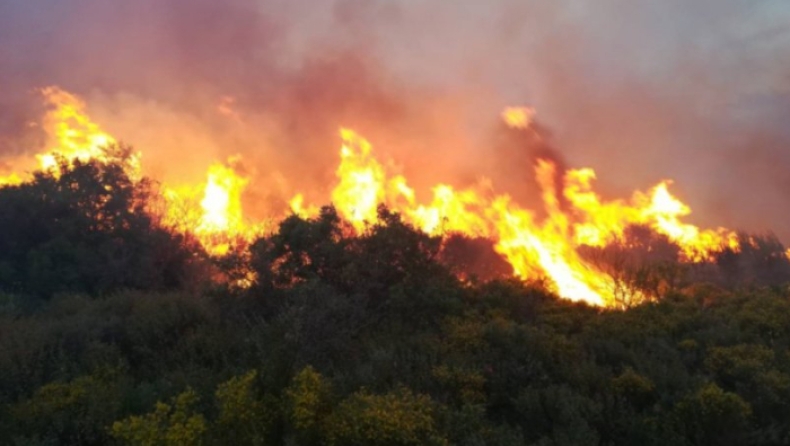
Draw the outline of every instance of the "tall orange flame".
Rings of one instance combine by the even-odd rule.
[[[381,203],[402,214],[407,221],[429,234],[448,232],[495,240],[495,249],[508,260],[517,276],[524,278],[545,275],[552,281],[561,296],[598,305],[611,304],[606,277],[581,258],[577,251],[581,245],[603,246],[614,237],[621,237],[629,225],[646,225],[680,246],[686,261],[705,260],[722,247],[738,248],[737,233],[725,229],[703,230],[680,220],[690,213],[690,209],[668,191],[670,181],[662,182],[646,193],[636,192],[630,201],[604,201],[591,189],[595,174],[591,169],[568,170],[562,178],[562,190],[556,190],[556,164],[549,160],[537,160],[535,170],[547,216],[539,223],[532,212],[519,206],[507,195],[495,195],[481,186],[458,190],[448,185],[438,185],[433,190],[433,198],[429,204],[417,204],[413,191],[402,176],[388,176],[381,164],[372,155],[372,147],[368,141],[348,129],[342,129],[340,135],[343,142],[340,153],[341,163],[337,171],[338,183],[332,194],[335,207],[359,230],[364,229],[364,222],[374,220],[376,206]],[[503,114],[505,121],[519,129],[528,129],[534,110],[513,108]],[[560,193],[568,204],[568,210],[561,207]]]
[[[43,151],[27,159],[19,159],[14,163],[25,170],[10,173],[5,176],[0,176],[0,185],[18,184],[31,178],[31,171],[37,169],[45,171],[55,169],[60,159],[70,162],[76,159],[84,162],[91,159],[104,160],[106,155],[103,149],[117,143],[115,139],[99,127],[86,113],[86,104],[78,97],[55,86],[50,86],[39,90],[48,108],[43,120],[43,129],[47,137],[47,144]],[[130,176],[137,177],[140,170],[140,152],[131,153],[127,162]]]
[[[431,200],[420,202],[404,176],[393,174],[375,158],[371,143],[350,129],[341,129],[340,163],[336,171],[337,182],[331,193],[331,198],[340,215],[358,231],[365,231],[368,224],[376,220],[378,204],[383,204],[400,213],[406,221],[428,234],[458,233],[492,240],[498,253],[510,263],[514,275],[522,278],[545,277],[552,283],[561,297],[597,305],[614,304],[605,275],[583,259],[579,252],[581,246],[604,247],[613,237],[622,237],[630,225],[644,225],[663,235],[681,248],[683,260],[692,262],[708,260],[721,247],[739,250],[737,234],[725,229],[701,229],[682,220],[691,213],[690,208],[669,191],[671,181],[664,181],[645,192],[636,191],[629,200],[605,200],[594,191],[595,172],[588,168],[559,172],[556,163],[542,158],[535,163],[535,173],[545,210],[544,217],[538,218],[535,213],[520,206],[508,194],[495,194],[487,181],[461,189],[443,183],[433,187]],[[210,254],[224,255],[238,242],[248,242],[261,233],[263,225],[245,220],[241,199],[249,180],[239,169],[242,159],[234,157],[225,162],[208,165],[205,182],[198,184],[162,185],[165,209],[159,211],[163,223],[179,231],[193,234]],[[55,86],[40,90],[50,108],[44,119],[44,128],[50,140],[43,152],[32,157],[40,169],[52,169],[60,159],[105,159],[103,147],[116,142],[87,116],[85,102]],[[531,132],[535,110],[514,106],[503,111],[503,120],[514,129]],[[305,201],[303,194],[296,194],[288,203],[292,212],[304,216],[317,215],[319,207]],[[0,185],[19,183],[31,177],[17,169],[0,178]],[[130,175],[138,175],[140,167],[140,154],[134,154],[128,167]],[[14,167],[29,165],[15,159]]]
[[[242,194],[249,180],[235,171],[232,166],[241,161],[239,156],[229,158],[227,163],[215,163],[208,168],[206,182],[198,185],[185,185],[175,188],[165,188],[164,195],[167,204],[163,219],[164,223],[182,232],[188,232],[196,236],[206,250],[213,255],[225,255],[236,241],[249,242],[259,233],[259,227],[244,220],[242,205]]]

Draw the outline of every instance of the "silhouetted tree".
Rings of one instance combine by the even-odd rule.
[[[55,171],[35,172],[33,181],[0,189],[0,285],[2,291],[48,297],[59,292],[79,292],[99,294],[122,288],[160,289],[180,287],[187,278],[192,256],[182,238],[156,226],[145,209],[150,192],[149,183],[146,179],[135,181],[128,175],[123,160],[114,161],[112,155],[123,156],[124,151],[108,149],[109,161],[61,160]]]
[[[610,239],[604,247],[581,246],[580,254],[609,279],[609,290],[617,305],[626,308],[648,301],[658,300],[667,294],[677,290],[686,284],[687,268],[680,261],[680,247],[672,242],[665,236],[654,231],[648,227],[634,225],[626,228],[622,237]]]
[[[513,272],[513,268],[494,248],[494,244],[490,239],[466,237],[462,234],[450,234],[444,237],[440,254],[440,260],[462,279],[486,282],[493,279],[502,279],[510,277]]]
[[[758,235],[751,235],[741,232],[738,236],[739,245],[738,249],[727,247],[715,256],[715,263],[719,267],[721,283],[729,287],[746,286],[774,286],[790,283],[790,259],[787,255],[786,249],[774,234]]]

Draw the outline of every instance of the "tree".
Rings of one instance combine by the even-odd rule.
[[[285,391],[285,400],[289,419],[299,444],[315,444],[322,436],[323,423],[331,410],[331,387],[322,376],[311,367],[306,367],[295,376],[292,383]]]
[[[185,391],[172,399],[170,404],[158,402],[152,412],[141,416],[132,416],[121,421],[116,421],[111,428],[111,435],[123,444],[131,446],[189,446],[202,444],[207,428],[207,423],[204,417],[194,411],[194,407],[198,401],[198,395],[191,389]]]
[[[581,255],[609,278],[610,291],[617,306],[628,308],[649,301],[655,301],[679,289],[686,283],[687,269],[679,262],[680,248],[665,236],[654,231],[648,227],[634,225],[626,228],[622,237],[613,237],[604,247],[581,246],[580,251]]]
[[[52,382],[39,387],[31,397],[14,405],[11,410],[11,414],[17,424],[17,428],[28,441],[37,438],[42,441],[51,441],[60,444],[102,445],[107,441],[105,426],[111,423],[120,410],[121,389],[118,380],[118,371],[107,371],[78,377],[68,382]]]
[[[735,393],[727,392],[723,390],[715,384],[710,383],[703,386],[698,390],[680,401],[675,408],[676,417],[687,437],[693,444],[706,445],[738,445],[745,444],[745,434],[752,411],[750,405]]]
[[[213,425],[211,435],[217,439],[217,443],[244,445],[252,446],[265,444],[265,440],[273,422],[274,416],[263,401],[256,393],[254,384],[257,377],[257,371],[251,371],[243,375],[235,377],[219,385],[215,393],[219,413]]]
[[[148,289],[176,288],[186,281],[194,257],[181,238],[157,226],[145,209],[151,192],[149,180],[133,180],[125,169],[123,148],[109,148],[107,161],[62,160],[55,171],[35,172],[33,181],[19,185],[0,188],[0,275],[0,290],[48,298],[59,292],[76,292],[100,294],[123,288]]]
[[[433,403],[429,397],[415,394],[404,387],[382,395],[374,395],[363,389],[353,394],[340,403],[326,422],[328,445],[371,446],[444,445],[448,444],[435,428]]]
[[[738,236],[738,249],[727,247],[717,254],[714,260],[720,271],[720,280],[726,285],[731,287],[740,286],[773,286],[786,284],[790,282],[790,260],[785,247],[774,234],[756,235],[741,233]]]
[[[256,275],[255,288],[263,292],[278,288],[286,288],[313,279],[321,280],[339,289],[347,289],[348,285],[344,275],[344,269],[351,260],[349,233],[350,228],[343,224],[334,207],[323,207],[318,217],[311,219],[304,219],[296,215],[290,216],[280,223],[278,232],[270,236],[261,238],[252,244],[250,248],[251,257],[250,266]]]

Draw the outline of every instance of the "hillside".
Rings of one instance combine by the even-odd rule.
[[[425,235],[384,207],[363,232],[355,231],[328,206],[315,218],[287,217],[274,232],[220,257],[208,255],[189,235],[174,233],[147,214],[151,183],[129,179],[117,163],[76,162],[20,185],[0,188],[0,419],[0,436],[7,445],[148,445],[228,444],[371,445],[577,445],[590,444],[699,445],[786,444],[790,441],[790,296],[785,249],[774,238],[747,236],[749,250],[720,252],[716,259],[688,269],[671,262],[611,262],[613,249],[589,254],[610,269],[613,286],[640,301],[622,300],[619,307],[601,308],[559,299],[546,281],[503,278],[493,269],[469,268],[487,250],[480,246],[450,255],[448,238]],[[668,242],[643,235],[638,240],[653,240],[646,250]]]

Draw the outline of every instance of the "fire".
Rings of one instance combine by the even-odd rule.
[[[592,190],[592,182],[595,178],[595,173],[591,169],[569,170],[565,176],[565,184],[564,195],[571,204],[577,219],[573,232],[578,245],[603,246],[613,237],[621,237],[626,227],[630,225],[645,225],[666,236],[681,247],[685,260],[692,261],[709,260],[711,253],[725,246],[738,250],[737,233],[722,228],[702,230],[693,225],[681,222],[681,218],[688,216],[691,212],[690,208],[669,192],[670,181],[664,181],[655,186],[647,193],[636,191],[629,204],[620,200],[605,202]]]
[[[664,181],[645,192],[637,191],[627,200],[606,200],[594,191],[595,172],[588,168],[559,171],[556,163],[549,159],[540,159],[535,164],[535,177],[540,187],[544,210],[541,216],[519,205],[507,194],[495,193],[491,182],[485,180],[462,189],[445,183],[434,186],[429,199],[420,201],[406,177],[392,172],[374,156],[371,143],[351,129],[340,129],[340,161],[336,171],[337,182],[331,192],[331,200],[341,216],[361,233],[377,218],[377,207],[382,203],[401,214],[406,221],[428,234],[439,235],[455,233],[492,239],[496,251],[511,264],[514,275],[523,278],[545,277],[561,297],[597,305],[612,305],[613,301],[606,276],[578,254],[581,246],[603,247],[614,238],[621,237],[630,225],[647,226],[679,246],[685,262],[708,261],[714,253],[724,247],[739,250],[737,234],[725,229],[701,229],[682,220],[692,212],[690,208],[670,192],[671,181]],[[250,179],[243,172],[243,160],[238,156],[208,166],[204,182],[197,184],[162,184],[161,189],[163,208],[150,210],[166,225],[177,231],[192,234],[211,255],[224,255],[238,244],[248,243],[262,232],[263,226],[244,217],[242,198]],[[43,128],[50,138],[45,150],[31,158],[43,170],[55,168],[60,160],[105,160],[108,155],[103,148],[117,142],[87,115],[85,103],[77,97],[56,87],[48,87],[40,91],[50,108],[45,116]],[[534,108],[514,107],[505,110],[501,117],[512,129],[533,132]],[[305,217],[316,215],[320,207],[305,201],[305,194],[297,193],[287,204],[292,213]],[[17,161],[10,164],[16,169],[0,179],[0,185],[17,184],[30,178],[30,173],[19,173],[18,167],[28,165]],[[136,178],[141,168],[140,153],[133,154],[127,166],[131,178]],[[230,98],[223,98],[220,110],[237,117]]]
[[[290,209],[293,214],[299,216],[303,218],[307,218],[318,215],[320,211],[320,207],[312,205],[305,207],[304,202],[304,195],[300,193],[295,195],[288,203]]]
[[[60,159],[70,162],[76,159],[84,162],[92,159],[102,161],[108,157],[104,149],[118,143],[115,139],[99,127],[86,113],[86,104],[78,97],[55,86],[50,86],[39,90],[48,108],[43,120],[43,129],[47,137],[46,147],[42,152],[30,157],[15,160],[15,167],[22,166],[23,172],[13,172],[0,178],[0,185],[19,184],[31,178],[31,171],[37,169],[46,171],[56,169]],[[131,153],[126,161],[130,176],[135,177],[139,174],[141,153]]]
[[[208,167],[206,183],[196,185],[162,186],[165,210],[158,210],[163,223],[180,231],[193,233],[209,253],[220,255],[227,252],[232,244],[239,240],[251,240],[261,228],[246,223],[242,216],[241,195],[249,181],[231,167],[240,163],[240,158],[234,156],[226,164],[217,163]],[[76,96],[57,87],[46,87],[39,91],[48,107],[41,126],[47,137],[46,146],[42,152],[26,158],[16,160],[12,163],[15,170],[4,176],[0,176],[0,186],[19,184],[32,178],[30,171],[37,169],[46,171],[55,170],[61,161],[70,163],[76,160],[84,162],[89,160],[108,161],[111,155],[106,149],[117,144],[117,140],[105,131],[88,116],[85,102]],[[140,152],[133,152],[124,161],[127,174],[133,179],[139,179],[142,167]]]
[[[340,133],[343,143],[340,153],[341,161],[337,171],[339,182],[332,193],[332,198],[342,216],[348,220],[358,230],[363,230],[366,223],[375,221],[378,204],[384,201],[385,183],[383,167],[372,157],[370,143],[349,129],[341,129]]]
[[[417,204],[412,190],[401,175],[388,178],[381,165],[371,154],[371,144],[358,135],[344,128],[340,133],[344,143],[341,149],[341,167],[337,170],[338,184],[332,194],[335,207],[358,229],[363,229],[365,221],[374,219],[376,207],[380,202],[401,213],[407,221],[429,234],[458,233],[476,237],[485,237],[496,241],[495,249],[510,262],[516,275],[523,278],[546,275],[552,279],[561,295],[568,298],[603,305],[606,301],[602,295],[604,286],[594,273],[585,267],[571,244],[567,242],[568,222],[559,211],[556,194],[544,186],[544,198],[551,211],[552,219],[541,226],[536,223],[532,213],[515,205],[508,195],[494,195],[482,185],[459,191],[448,185],[438,185],[433,190],[433,198],[429,204]],[[538,165],[538,177],[551,174],[555,166],[546,160]]]
[[[46,153],[36,155],[42,169],[47,170],[57,167],[57,155],[69,160],[77,159],[84,161],[91,159],[101,159],[103,154],[101,149],[117,142],[114,138],[100,129],[98,125],[91,120],[85,112],[85,104],[82,100],[71,94],[56,87],[46,87],[40,91],[48,104],[53,107],[44,118],[44,125],[54,144]]]
[[[24,180],[20,175],[15,172],[12,172],[4,176],[0,176],[0,187],[21,184]]]
[[[204,211],[202,220],[196,231],[219,232],[229,232],[238,227],[242,221],[242,213],[240,195],[247,183],[246,179],[237,176],[233,170],[220,164],[214,164],[209,169],[204,198],[201,202],[201,207]]]
[[[211,255],[225,255],[235,243],[250,242],[259,232],[259,227],[246,221],[243,216],[242,195],[250,179],[238,174],[233,166],[241,162],[241,158],[237,156],[229,159],[227,163],[215,163],[208,168],[206,182],[198,185],[185,185],[175,188],[165,188],[164,193],[166,208],[162,222],[178,231],[193,234]]]
[[[669,192],[670,181],[662,182],[646,193],[637,191],[630,201],[617,200],[605,201],[591,188],[596,173],[590,168],[565,171],[559,191],[556,180],[558,174],[556,163],[546,159],[537,160],[535,174],[541,188],[546,217],[539,222],[533,213],[519,206],[506,194],[496,195],[482,185],[460,190],[444,184],[433,187],[433,199],[427,204],[417,204],[414,193],[403,176],[390,176],[372,154],[372,144],[351,130],[342,129],[340,135],[343,142],[340,153],[341,164],[337,171],[338,183],[332,194],[333,202],[343,217],[347,219],[359,230],[364,230],[365,222],[374,220],[377,204],[382,203],[402,214],[408,222],[429,234],[459,233],[475,237],[485,237],[495,241],[495,248],[511,264],[515,275],[523,278],[547,276],[561,296],[598,305],[612,304],[606,277],[582,259],[577,250],[583,245],[603,246],[615,237],[621,237],[630,225],[646,225],[680,246],[685,260],[692,262],[706,260],[716,251],[726,246],[738,250],[737,233],[723,229],[703,230],[680,220],[692,211]],[[535,112],[531,109],[511,108],[502,115],[509,125],[522,129],[527,129]],[[299,195],[298,207],[304,206]]]
[[[528,129],[530,126],[536,113],[533,108],[525,107],[508,107],[503,111],[502,116],[503,119],[507,125],[513,128],[524,129]]]

